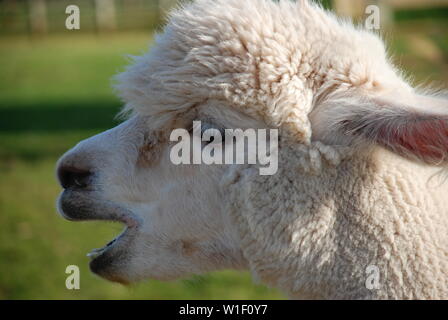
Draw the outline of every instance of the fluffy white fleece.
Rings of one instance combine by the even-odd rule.
[[[347,22],[340,21],[314,4],[305,1],[229,0],[199,1],[173,12],[163,33],[156,38],[155,45],[148,54],[135,58],[135,63],[119,76],[117,87],[126,104],[126,109],[144,115],[156,115],[161,125],[167,120],[211,99],[218,100],[228,107],[237,109],[271,127],[279,128],[281,137],[279,170],[275,176],[260,176],[251,168],[235,172],[224,181],[231,197],[229,209],[238,225],[244,253],[253,274],[267,284],[278,287],[298,298],[448,298],[448,212],[445,197],[448,188],[440,185],[432,186],[427,182],[436,169],[426,165],[411,162],[381,148],[356,149],[326,145],[312,141],[318,129],[313,132],[313,111],[338,92],[357,92],[374,93],[385,88],[410,92],[411,88],[403,81],[388,61],[382,41],[374,34],[357,29]],[[368,289],[366,268],[371,265],[378,267],[380,278],[378,288]]]
[[[233,179],[226,182],[231,194],[231,212],[239,228],[244,254],[249,261],[251,273],[262,282],[281,289],[294,298],[316,299],[446,299],[448,295],[448,233],[446,197],[447,188],[439,188],[438,182],[428,183],[428,178],[435,172],[429,168],[400,159],[384,150],[379,150],[369,157],[351,158],[343,161],[336,167],[324,161],[318,173],[314,173],[303,166],[304,159],[309,159],[310,150],[293,147],[281,150],[279,172],[273,176],[259,176],[252,168],[236,173]],[[373,267],[379,271],[377,286],[369,287]]]
[[[347,86],[361,84],[366,88],[375,86],[375,78],[370,74],[383,72],[382,77],[396,77],[388,67],[382,43],[374,34],[354,29],[350,23],[340,21],[314,4],[307,1],[240,1],[236,0],[222,1],[199,0],[188,6],[172,12],[169,21],[162,34],[156,36],[155,44],[148,54],[135,58],[134,64],[117,77],[119,94],[127,103],[127,110],[135,110],[143,114],[164,114],[168,111],[182,112],[209,99],[222,100],[271,126],[283,128],[304,142],[310,142],[311,132],[308,116],[315,99],[321,98],[325,92],[337,82]],[[353,57],[357,57],[363,64],[353,65]]]

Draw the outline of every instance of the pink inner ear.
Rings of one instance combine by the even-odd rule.
[[[405,156],[417,157],[427,163],[434,164],[441,164],[441,162],[447,162],[448,150],[448,119],[439,119],[435,117],[427,118],[420,118],[416,117],[411,120],[405,121],[405,125],[401,128],[392,128],[385,126],[379,129],[377,137],[378,143],[390,149]]]

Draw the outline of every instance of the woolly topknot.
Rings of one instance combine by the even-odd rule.
[[[351,59],[347,57],[356,54],[366,57],[365,46],[354,46],[352,41],[372,42],[377,50],[370,62],[371,51],[364,60],[373,68],[385,56],[381,41],[370,34],[356,30],[351,24],[341,22],[316,4],[307,1],[231,0],[199,0],[172,11],[163,33],[158,35],[150,52],[140,57],[134,57],[134,62],[126,71],[117,76],[117,88],[126,105],[124,110],[144,115],[179,114],[210,99],[222,101],[223,105],[234,107],[248,115],[263,121],[269,126],[278,128],[305,143],[310,143],[311,129],[307,114],[312,110],[314,94],[325,84],[335,85],[327,79],[336,78],[340,82],[355,83],[359,81],[368,82],[369,74],[364,68],[347,73],[347,69],[351,69]]]

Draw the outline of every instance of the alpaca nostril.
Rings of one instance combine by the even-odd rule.
[[[58,170],[58,178],[62,187],[65,189],[70,188],[84,188],[88,186],[90,182],[90,179],[92,174],[90,171],[70,166],[61,166]]]

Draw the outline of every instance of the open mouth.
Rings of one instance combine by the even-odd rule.
[[[72,221],[102,220],[107,221],[119,222],[125,225],[124,230],[117,236],[103,247],[91,250],[87,255],[91,260],[90,267],[96,273],[102,273],[102,270],[107,268],[121,257],[125,256],[130,243],[136,234],[139,227],[142,223],[141,218],[129,210],[117,204],[107,200],[102,199],[98,193],[94,191],[86,191],[70,189],[66,189],[61,193],[58,203],[58,212],[66,219]]]

